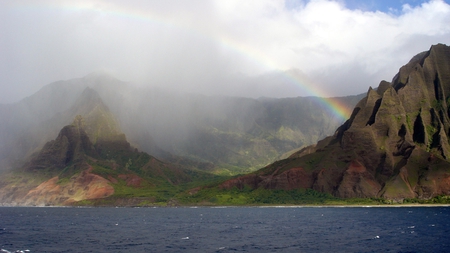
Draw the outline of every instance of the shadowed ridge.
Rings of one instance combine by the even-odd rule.
[[[86,156],[97,157],[98,155],[84,128],[85,122],[81,116],[77,116],[71,125],[66,126],[62,128],[56,139],[47,143],[42,149],[36,157],[32,159],[30,163],[27,167],[27,170],[35,171],[44,169],[50,171],[60,170],[73,163],[81,162]]]
[[[104,198],[112,197],[108,203],[137,204],[143,202],[147,205],[156,201],[155,188],[162,187],[170,187],[175,193],[178,185],[188,183],[201,178],[210,180],[213,176],[202,172],[184,169],[172,164],[161,161],[152,156],[133,148],[126,140],[123,134],[113,135],[103,138],[98,138],[95,144],[91,142],[86,130],[90,123],[78,114],[72,124],[63,127],[55,140],[49,141],[23,169],[15,170],[0,178],[0,203],[5,203],[9,205],[71,205],[80,201],[86,200],[102,202]],[[146,198],[141,198],[142,194]]]
[[[450,195],[450,146],[449,142],[450,122],[450,47],[442,44],[431,46],[429,51],[417,55],[407,64],[401,68],[391,84],[383,80],[376,91],[370,88],[366,96],[356,106],[349,120],[339,127],[334,136],[328,137],[315,146],[301,150],[289,158],[270,165],[253,174],[230,180],[223,184],[222,188],[242,187],[246,185],[252,188],[283,189],[295,189],[308,188],[343,198],[372,197],[381,197],[398,201],[408,198],[420,198],[427,199],[440,195]]]

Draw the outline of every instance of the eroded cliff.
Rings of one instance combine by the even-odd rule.
[[[391,83],[382,80],[377,89],[368,88],[367,96],[356,105],[350,118],[338,128],[334,135],[326,138],[315,145],[299,151],[287,159],[272,164],[255,173],[225,182],[221,187],[225,188],[249,186],[253,188],[263,187],[269,189],[288,189],[309,188],[343,198],[362,197],[381,197],[400,201],[405,198],[429,198],[440,195],[450,195],[450,144],[449,140],[450,128],[450,47],[442,44],[431,46],[429,51],[421,53],[411,59],[409,63],[402,67]]]

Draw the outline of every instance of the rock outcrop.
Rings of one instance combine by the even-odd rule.
[[[250,186],[254,188],[259,187],[281,189],[309,188],[343,198],[362,197],[381,197],[400,201],[405,198],[429,198],[439,195],[450,195],[449,183],[450,175],[450,47],[440,44],[431,47],[429,51],[421,53],[411,59],[409,63],[402,67],[391,83],[382,81],[377,89],[368,88],[367,96],[356,105],[350,118],[338,128],[334,135],[326,138],[316,145],[299,151],[287,159],[272,164],[254,174],[231,180],[222,184],[223,188]]]
[[[37,156],[33,158],[27,166],[27,170],[35,171],[40,169],[55,170],[59,170],[65,167],[71,163],[78,162],[83,159],[84,156],[98,157],[98,154],[94,146],[90,140],[84,128],[85,123],[83,118],[79,115],[78,115],[71,125],[65,126],[60,132],[56,139],[47,143],[42,149]]]
[[[4,174],[0,178],[0,205],[70,205],[85,200],[97,200],[115,195],[115,185],[120,185],[121,189],[125,187],[128,191],[126,197],[120,195],[121,201],[132,203],[124,200],[128,197],[133,198],[133,189],[139,189],[143,187],[155,187],[159,184],[170,185],[175,185],[192,181],[193,177],[198,176],[197,172],[184,169],[172,164],[163,162],[131,146],[120,129],[116,120],[93,89],[85,89],[80,98],[79,107],[74,110],[83,114],[75,117],[72,124],[66,126],[61,129],[56,139],[46,143],[42,149],[33,156],[25,166]],[[144,201],[156,201],[155,197],[144,198]]]
[[[111,196],[114,192],[114,188],[110,185],[110,181],[98,175],[92,173],[92,168],[88,169],[76,174],[69,179],[68,182],[59,182],[60,178],[56,176],[42,183],[28,192],[22,200],[22,204],[27,205],[69,205],[78,201],[84,200],[104,198]]]

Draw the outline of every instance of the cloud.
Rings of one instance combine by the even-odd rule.
[[[150,86],[160,86],[197,93],[251,96],[270,96],[276,93],[260,94],[242,86],[254,75],[255,82],[260,82],[262,76],[275,71],[300,70],[314,80],[322,94],[335,95],[347,95],[366,91],[369,86],[376,86],[381,79],[391,79],[400,67],[414,55],[437,43],[450,43],[450,6],[442,0],[429,1],[416,6],[404,5],[402,9],[394,12],[371,11],[347,8],[345,1],[318,0],[304,1],[298,0],[220,1],[105,1],[101,0],[85,1],[5,1],[0,3],[0,97],[0,102],[12,102],[31,94],[44,85],[53,81],[79,77],[100,69],[107,69],[120,79]],[[294,90],[291,86],[286,88],[290,92],[276,94],[310,95],[303,89]],[[240,76],[248,76],[242,81],[236,80]]]

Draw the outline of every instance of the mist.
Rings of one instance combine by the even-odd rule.
[[[120,80],[104,72],[97,72],[86,76],[65,81],[59,81],[46,85],[38,92],[16,103],[0,105],[0,171],[21,167],[34,156],[38,155],[45,144],[55,139],[62,128],[71,124],[78,115],[84,118],[89,129],[99,128],[95,132],[111,129],[124,134],[131,146],[165,161],[198,168],[224,170],[232,174],[252,171],[268,164],[301,147],[312,144],[332,133],[346,120],[335,113],[323,100],[315,97],[277,98],[249,98],[236,96],[206,95],[164,89],[156,87],[140,87]],[[349,111],[361,99],[363,95],[339,98]],[[263,80],[279,80],[278,72],[263,78]],[[106,128],[100,127],[99,122],[105,122]],[[103,115],[100,120],[96,119],[97,115]]]
[[[12,103],[31,95],[47,84],[56,81],[82,77],[99,70],[105,71],[119,79],[141,87],[156,87],[190,93],[247,97],[288,97],[315,95],[338,96],[357,94],[366,91],[368,86],[377,86],[382,79],[390,80],[400,66],[417,53],[428,49],[433,44],[450,42],[450,4],[441,0],[423,1],[375,2],[371,5],[348,1],[315,0],[307,1],[149,1],[76,1],[30,0],[17,1],[7,0],[0,2],[0,103]],[[276,73],[282,74],[290,71],[301,71],[309,81],[308,85],[320,90],[321,94],[311,94],[303,80],[286,81],[266,81]]]

